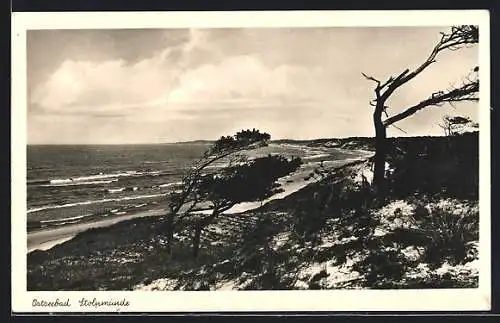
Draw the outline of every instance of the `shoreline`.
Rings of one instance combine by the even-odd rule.
[[[153,210],[141,211],[136,213],[95,221],[72,224],[58,228],[52,228],[45,230],[39,230],[27,233],[27,254],[37,250],[45,251],[74,238],[77,234],[91,229],[111,226],[117,223],[137,218],[153,216],[159,216],[164,215],[164,209],[151,209]]]
[[[27,235],[27,254],[37,250],[41,251],[45,251],[63,243],[71,240],[78,234],[87,230],[97,228],[108,227],[123,221],[152,216],[160,216],[166,214],[164,209],[153,208],[149,210],[139,211],[135,213],[94,221],[72,224],[56,228],[43,229],[30,232]],[[282,199],[300,190],[313,183],[320,180],[316,177],[310,177],[310,172],[311,174],[320,162],[312,161],[303,165],[295,172],[279,179],[278,182],[283,190],[263,201],[257,202],[246,202],[240,203],[223,213],[226,214],[235,214],[242,213],[257,209],[274,200]],[[357,158],[351,158],[325,161],[325,169],[331,170],[355,162],[366,160],[373,154],[373,152],[361,150],[347,150],[352,153],[359,154]],[[212,212],[208,210],[200,213]]]

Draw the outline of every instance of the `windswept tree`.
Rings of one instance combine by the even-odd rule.
[[[473,121],[468,117],[456,116],[451,116],[447,115],[442,118],[442,123],[438,125],[442,128],[446,136],[452,136],[462,132],[468,129],[477,129],[479,126],[479,124]]]
[[[276,181],[280,178],[289,174],[298,169],[302,162],[299,158],[293,158],[290,160],[281,156],[270,155],[235,165],[224,168],[217,172],[209,174],[203,175],[196,188],[196,195],[202,200],[206,202],[199,204],[199,208],[190,210],[193,227],[193,256],[197,257],[200,245],[200,240],[203,229],[213,222],[215,219],[238,203],[245,202],[261,201],[269,197],[278,192],[279,186]]]
[[[385,166],[387,150],[386,129],[390,126],[396,127],[396,123],[413,115],[421,110],[432,107],[438,107],[447,103],[451,104],[462,101],[478,101],[479,83],[478,74],[479,68],[475,67],[464,79],[461,85],[452,87],[432,93],[426,98],[418,102],[411,106],[400,109],[399,112],[393,115],[389,115],[387,102],[397,90],[408,83],[437,61],[438,56],[443,52],[450,50],[455,51],[478,43],[479,34],[477,26],[469,25],[462,25],[460,26],[453,26],[450,31],[441,33],[441,38],[434,47],[429,55],[420,65],[413,69],[407,69],[395,76],[391,76],[387,80],[382,81],[372,76],[362,73],[365,78],[376,83],[374,91],[376,96],[369,104],[374,108],[373,115],[373,119],[376,139],[375,141],[376,151],[374,159],[374,176],[373,183],[376,189],[379,194],[384,191],[385,183]]]
[[[165,223],[168,253],[171,253],[171,248],[174,232],[178,221],[191,213],[203,199],[203,196],[199,194],[199,190],[197,189],[201,182],[209,167],[220,161],[231,157],[243,151],[247,151],[261,147],[266,146],[271,138],[269,134],[260,132],[259,130],[254,129],[252,130],[244,130],[237,133],[233,136],[224,136],[217,140],[189,170],[183,178],[180,190],[172,192],[169,197],[169,208]]]

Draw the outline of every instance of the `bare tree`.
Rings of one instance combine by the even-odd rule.
[[[478,43],[478,27],[470,25],[464,25],[460,26],[453,26],[449,32],[441,33],[440,39],[424,62],[413,70],[407,69],[398,75],[389,77],[386,81],[383,82],[362,72],[362,74],[365,78],[376,83],[375,91],[375,97],[369,104],[374,107],[373,118],[376,140],[375,144],[376,148],[374,163],[374,176],[373,183],[377,192],[380,194],[385,190],[385,178],[384,174],[387,150],[386,129],[390,126],[398,128],[395,124],[400,121],[411,116],[421,110],[426,108],[440,106],[447,103],[451,104],[461,101],[477,101],[479,88],[478,72],[479,68],[475,68],[465,77],[460,86],[456,86],[443,90],[434,92],[428,97],[412,106],[408,107],[395,115],[389,116],[388,111],[387,100],[394,94],[396,90],[409,82],[425,70],[432,64],[435,63],[439,54],[447,50],[454,51]]]

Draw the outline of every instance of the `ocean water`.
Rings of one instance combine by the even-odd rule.
[[[74,223],[95,217],[118,216],[137,209],[147,207],[153,204],[166,204],[167,193],[176,188],[186,170],[208,148],[207,144],[192,144],[121,145],[96,146],[68,145],[27,146],[27,182],[28,230],[33,229]]]
[[[178,188],[183,175],[210,146],[206,143],[190,143],[186,144],[120,145],[95,146],[91,145],[65,145],[27,146],[27,226],[29,231],[50,227],[65,225],[112,216],[119,216],[144,209],[149,209],[153,206],[167,208],[168,193]],[[303,158],[304,162],[311,162],[318,159],[341,159],[351,157],[349,153],[333,149],[325,150],[298,145],[280,144],[271,145],[247,153],[252,157],[258,157],[270,154],[280,154],[287,157],[296,156]],[[224,165],[222,161],[214,167],[220,167]]]

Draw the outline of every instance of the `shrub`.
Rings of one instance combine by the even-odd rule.
[[[394,170],[389,178],[391,193],[394,197],[403,197],[418,192],[445,194],[451,197],[460,198],[471,198],[476,199],[478,195],[478,179],[479,173],[478,136],[477,132],[450,137],[392,138],[392,144],[388,160]]]
[[[293,213],[293,228],[296,237],[301,244],[305,243],[307,241],[317,242],[319,238],[317,234],[321,229],[325,227],[328,218],[323,199],[321,198],[319,193],[317,192],[310,198],[306,198],[300,201]]]
[[[407,261],[399,251],[386,248],[387,249],[375,249],[363,260],[354,266],[357,271],[365,273],[365,283],[367,287],[378,288],[393,288],[395,283],[400,280],[401,280],[407,268]]]
[[[430,238],[430,242],[427,246],[424,258],[427,262],[434,264],[438,264],[447,259],[452,264],[462,264],[466,259],[471,247],[470,241],[478,240],[479,236],[479,219],[477,211],[466,210],[462,213],[454,212],[449,208],[434,207],[429,217],[422,222],[421,226]]]

